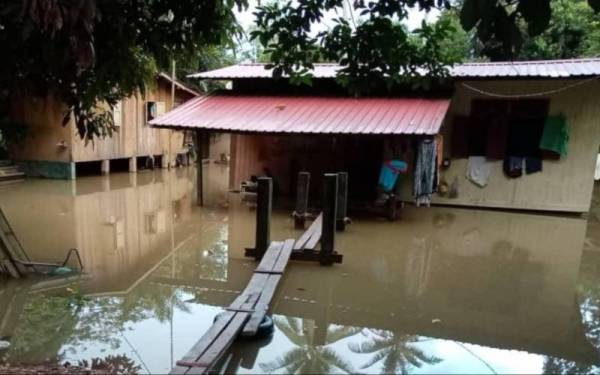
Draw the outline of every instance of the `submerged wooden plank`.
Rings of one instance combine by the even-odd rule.
[[[177,366],[171,371],[171,374],[203,374],[210,370],[231,345],[236,338],[250,316],[250,313],[245,311],[226,311],[226,312],[220,316],[210,328],[183,358],[177,362]],[[248,310],[254,307],[261,293],[249,292],[246,299],[240,300],[239,305],[239,310]],[[258,288],[263,288],[264,284],[268,280],[268,275],[256,275],[260,277],[253,278],[255,283],[250,282],[248,289],[256,290]]]
[[[258,328],[267,312],[274,295],[276,289],[281,279],[283,273],[289,261],[294,244],[294,239],[287,239],[284,243],[278,259],[273,268],[273,273],[280,273],[270,275],[257,303],[254,312],[245,326],[242,333],[243,336],[252,336],[256,335]]]
[[[279,256],[283,243],[274,241],[270,244],[261,261],[258,267],[256,268],[255,272],[270,272],[272,269]]]
[[[262,274],[258,273],[253,275],[249,283],[242,293],[230,304],[229,309],[241,309],[243,305],[248,308],[253,308],[254,304],[258,299],[266,282],[268,278],[268,274]]]
[[[250,315],[249,313],[242,312],[236,313],[234,317],[227,326],[204,353],[201,356],[197,361],[200,367],[191,368],[188,372],[188,374],[204,373],[211,369],[222,356],[235,340],[247,321]]]
[[[312,233],[310,238],[306,244],[304,249],[315,249],[315,248],[317,244],[321,239],[322,233],[322,216],[320,216],[321,220],[319,222],[320,226],[319,224]]]
[[[278,258],[276,262],[273,267],[272,271],[275,273],[283,273],[289,261],[291,253],[293,249],[294,243],[294,239],[289,239],[284,241],[283,245]]]
[[[310,239],[315,231],[320,230],[322,223],[322,213],[318,215],[318,216],[304,233],[300,237],[295,243],[293,249],[296,250],[301,250],[305,248],[307,243]]]
[[[208,348],[230,323],[232,321],[236,314],[235,312],[226,312],[214,323],[184,356],[180,361],[183,362],[195,362]],[[189,369],[189,367],[178,365],[171,370],[170,374],[185,374]]]
[[[280,280],[292,254],[295,242],[292,238],[282,242],[275,242],[270,245],[261,262],[244,290],[230,305],[225,312],[178,363],[172,370],[171,374],[203,374],[211,371],[215,364],[226,352],[240,334],[248,336],[255,335],[268,309]]]
[[[242,333],[243,336],[253,336],[257,334],[258,329],[268,310],[269,306],[282,275],[269,275],[269,278],[261,295],[255,307],[255,311],[251,316],[249,321],[244,327]]]

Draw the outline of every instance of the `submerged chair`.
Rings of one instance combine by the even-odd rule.
[[[14,232],[1,208],[0,209],[0,274],[7,274],[15,278],[19,278],[23,276],[28,272],[32,272],[55,275],[63,275],[73,272],[70,268],[66,267],[72,255],[75,254],[79,267],[79,272],[82,272],[84,267],[78,250],[74,248],[69,249],[63,263],[56,263],[36,262],[32,261]]]

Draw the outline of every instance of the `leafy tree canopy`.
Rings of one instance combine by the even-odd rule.
[[[553,0],[551,4],[552,16],[546,30],[542,33],[534,37],[525,38],[521,49],[516,58],[521,60],[546,59],[561,59],[596,56],[600,55],[600,15],[596,14],[583,0],[562,1],[558,0]]]
[[[107,103],[112,106],[120,99],[144,88],[158,70],[167,68],[174,57],[184,60],[206,47],[227,43],[238,30],[233,11],[235,7],[246,7],[248,0],[20,0],[0,0],[0,42],[4,51],[0,66],[0,103],[5,114],[11,96],[22,94],[42,96],[49,94],[57,95],[70,109],[65,116],[66,125],[72,112],[80,136],[87,139],[110,134],[113,128],[112,119],[108,112],[99,107],[97,103]]]
[[[338,81],[354,93],[367,92],[383,82],[391,86],[411,80],[426,71],[432,77],[445,76],[448,66],[474,52],[471,42],[476,37],[482,54],[494,60],[519,58],[524,55],[569,57],[568,52],[591,54],[599,50],[600,34],[592,34],[588,39],[596,39],[599,43],[577,43],[588,31],[580,20],[595,18],[594,11],[600,10],[600,0],[561,1],[556,7],[551,0],[287,0],[263,4],[257,8],[255,28],[250,35],[263,45],[262,55],[270,58],[276,77],[287,73],[293,83],[310,83],[310,68],[318,61],[336,62],[345,67],[338,73]],[[225,61],[227,57],[216,46],[228,44],[239,31],[233,9],[247,7],[247,0],[0,0],[0,38],[4,51],[0,66],[0,113],[6,118],[10,98],[21,94],[42,96],[57,95],[66,105],[65,125],[72,114],[80,136],[88,140],[112,133],[112,116],[97,104],[106,102],[110,105],[144,87],[158,70],[168,70],[170,61],[175,59],[180,73],[188,73],[199,66],[211,69],[212,61]],[[425,22],[417,30],[408,30],[403,24],[411,8],[445,10],[438,21],[430,24]],[[325,30],[319,25],[326,18],[333,17],[333,26]],[[567,15],[560,21],[551,14],[562,12]],[[355,18],[342,17],[350,9]]]
[[[516,55],[506,58],[517,60],[564,59],[586,57],[592,57],[600,55],[600,14],[594,12],[585,0],[574,0],[570,1],[552,0],[550,4],[552,12],[547,28],[540,35],[532,36],[527,33],[527,25],[520,21],[518,26],[523,37],[521,46]],[[443,48],[448,48],[449,54],[453,54],[458,61],[469,61],[494,58],[496,56],[503,57],[492,45],[483,43],[477,37],[475,30],[465,32],[461,27],[455,28],[445,37],[452,42],[444,44]],[[451,9],[442,11],[437,22],[446,22],[457,26],[460,22],[460,14],[455,7]]]
[[[461,26],[467,32],[473,32],[483,46],[483,53],[493,60],[512,59],[518,56],[525,38],[540,35],[549,27],[552,13],[551,0],[384,0],[376,1],[354,0],[296,0],[283,3],[275,2],[258,7],[256,14],[257,29],[251,35],[260,41],[271,58],[275,76],[288,75],[293,83],[310,83],[310,70],[317,61],[329,61],[338,63],[344,67],[338,74],[338,81],[352,91],[368,91],[370,83],[384,80],[392,85],[419,75],[425,68],[431,76],[444,76],[447,67],[461,58],[457,50],[445,47],[458,26],[449,18],[431,24],[423,23],[421,28],[409,32],[400,21],[407,19],[410,7],[427,11],[434,9],[457,9]],[[351,22],[345,17],[334,16],[332,28],[319,32],[316,26],[331,14],[343,14],[346,7],[351,7],[358,20]],[[587,0],[588,4],[593,11],[600,11],[600,0]]]

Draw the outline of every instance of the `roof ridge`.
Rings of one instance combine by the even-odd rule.
[[[235,64],[227,66],[222,68],[225,68],[235,66],[264,66],[270,63],[250,62],[243,62],[241,63]],[[335,63],[313,63],[313,65],[318,66],[340,66],[339,64]],[[220,69],[222,69],[221,68],[217,68]]]

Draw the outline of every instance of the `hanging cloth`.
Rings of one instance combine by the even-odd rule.
[[[543,164],[542,159],[541,157],[537,157],[533,156],[531,157],[526,157],[525,160],[525,168],[526,174],[531,174],[535,173],[543,171],[542,170]]]
[[[436,142],[432,139],[425,139],[418,142],[415,167],[414,186],[414,195],[417,206],[423,204],[430,205],[432,194],[436,192],[437,168],[437,160],[436,153],[437,147]]]
[[[398,160],[389,160],[384,162],[381,168],[379,179],[379,184],[385,192],[391,192],[396,184],[400,173],[404,173],[407,169],[407,165],[404,161]]]
[[[559,154],[563,157],[566,157],[568,152],[569,132],[565,116],[563,114],[558,116],[553,116],[547,117],[545,122],[542,135],[539,146],[543,150],[552,151]]]
[[[522,176],[523,170],[524,158],[522,157],[508,156],[510,157],[505,158],[503,165],[503,169],[506,176],[510,178],[517,178]]]
[[[487,186],[491,172],[491,165],[484,156],[470,156],[468,159],[466,177],[472,182],[479,187],[483,187]]]

